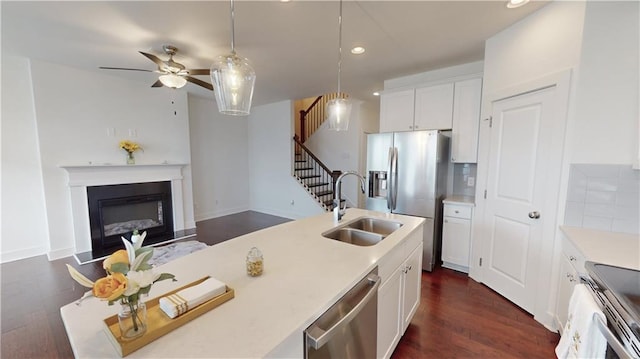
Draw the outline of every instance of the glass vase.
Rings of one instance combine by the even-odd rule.
[[[120,310],[118,314],[118,320],[122,340],[130,340],[141,336],[147,331],[147,314],[145,302],[138,300],[129,302],[122,301]]]
[[[134,153],[132,152],[127,152],[126,162],[128,165],[132,165],[135,164],[135,160]]]

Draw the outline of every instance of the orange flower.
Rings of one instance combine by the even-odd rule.
[[[115,252],[103,261],[103,268],[109,273],[111,273],[111,266],[116,263],[125,263],[123,264],[130,265],[127,251],[123,249],[122,249]]]
[[[113,301],[120,297],[123,294],[127,287],[127,280],[125,276],[121,273],[114,273],[96,281],[93,288],[93,295],[104,300]]]

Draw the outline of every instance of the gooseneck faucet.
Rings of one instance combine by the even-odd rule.
[[[337,179],[335,184],[336,190],[334,200],[334,209],[333,207],[334,218],[336,221],[340,221],[346,212],[346,202],[344,208],[341,208],[341,187],[343,178],[348,175],[352,175],[356,176],[360,179],[361,185],[361,189],[362,193],[365,193],[365,180],[363,176],[354,171],[346,171],[340,175]]]

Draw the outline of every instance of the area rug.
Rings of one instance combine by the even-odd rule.
[[[186,255],[203,249],[208,247],[206,244],[195,240],[190,240],[192,241],[178,242],[154,248],[154,252],[152,257],[148,263],[154,266],[158,266]]]

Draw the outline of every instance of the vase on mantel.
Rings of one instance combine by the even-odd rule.
[[[129,301],[125,299],[120,301],[121,307],[118,316],[118,320],[122,340],[130,340],[142,336],[147,330],[147,317],[146,306],[144,302],[138,299]]]
[[[128,165],[132,165],[135,164],[135,160],[134,153],[132,152],[127,152],[126,162]]]

